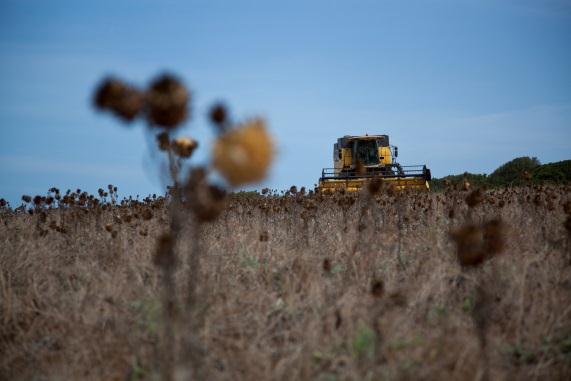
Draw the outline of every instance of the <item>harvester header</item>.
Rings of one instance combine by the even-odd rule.
[[[431,178],[430,170],[425,165],[403,166],[396,161],[398,154],[398,148],[389,144],[389,135],[346,136],[337,139],[333,147],[333,168],[324,168],[319,182],[318,191],[324,193],[329,193],[341,190],[348,192],[357,192],[367,183],[374,179],[379,179],[385,183],[397,189],[428,189]]]

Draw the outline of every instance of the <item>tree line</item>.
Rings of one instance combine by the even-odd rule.
[[[464,174],[450,175],[440,178],[434,178],[431,182],[431,188],[435,190],[443,189],[448,185],[462,185],[467,181],[472,186],[500,187],[507,186],[518,186],[530,184],[540,184],[544,183],[559,184],[566,184],[571,183],[571,160],[567,160],[545,164],[541,164],[539,160],[535,157],[519,157],[501,165],[489,175],[485,174],[477,174],[466,172]]]

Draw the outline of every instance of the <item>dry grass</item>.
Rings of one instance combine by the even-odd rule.
[[[29,380],[119,380],[160,379],[165,362],[174,362],[174,379],[194,378],[213,380],[385,380],[569,379],[571,375],[571,250],[564,205],[569,202],[569,187],[527,187],[483,192],[471,208],[465,202],[469,192],[454,189],[441,193],[382,194],[372,197],[304,195],[296,189],[283,196],[230,196],[226,210],[213,222],[196,225],[183,216],[175,251],[171,316],[165,316],[164,267],[154,265],[164,259],[154,257],[157,239],[169,229],[168,202],[160,198],[142,204],[42,207],[33,214],[0,211],[0,379]],[[482,226],[494,219],[502,220],[502,251],[474,267],[460,266],[453,238],[467,225]],[[188,310],[189,274],[196,274],[193,308]],[[201,252],[193,271],[188,270],[191,249]],[[167,349],[165,335],[174,335]]]

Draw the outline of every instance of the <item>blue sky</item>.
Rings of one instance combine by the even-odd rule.
[[[110,183],[117,185],[122,195],[145,195],[162,190],[161,167],[149,148],[149,137],[143,123],[127,127],[93,110],[89,102],[95,84],[106,74],[115,74],[143,87],[157,73],[167,70],[181,76],[193,91],[193,117],[179,133],[196,137],[202,144],[193,162],[206,162],[214,134],[206,121],[207,108],[216,100],[227,102],[236,121],[258,115],[266,117],[278,145],[278,155],[270,177],[261,185],[284,189],[293,184],[311,186],[318,180],[322,167],[331,166],[332,143],[344,134],[386,133],[399,148],[399,159],[402,164],[427,164],[436,176],[467,171],[488,173],[504,162],[522,155],[536,156],[543,162],[571,159],[571,1],[558,0],[537,1],[447,0],[401,1],[149,1],[0,1],[0,195],[15,204],[22,194],[43,194],[50,187],[79,188],[95,192],[98,187]]]

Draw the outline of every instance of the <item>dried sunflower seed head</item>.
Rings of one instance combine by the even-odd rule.
[[[174,153],[178,156],[184,158],[189,158],[198,146],[197,141],[193,139],[185,137],[181,137],[176,139],[171,142],[171,148]]]
[[[159,150],[163,151],[167,151],[170,147],[170,141],[169,136],[167,132],[162,132],[156,136],[156,138]]]
[[[213,165],[226,179],[229,183],[235,186],[248,183],[258,182],[265,178],[274,154],[274,149],[272,140],[267,130],[265,122],[261,119],[252,119],[221,135],[215,143],[213,150]]]
[[[479,225],[467,225],[451,233],[451,236],[457,247],[456,255],[460,264],[464,267],[476,266],[502,252],[505,246],[504,230],[505,230],[503,222],[499,219],[494,219]]]
[[[185,121],[189,114],[188,105],[190,98],[189,92],[179,79],[169,74],[163,74],[153,81],[147,93],[147,118],[151,125],[166,128],[172,128],[176,127]]]
[[[43,200],[41,196],[37,195],[33,198],[33,201],[35,205],[36,206],[40,206],[42,204]]]
[[[472,208],[478,205],[479,204],[483,201],[483,192],[478,188],[470,193],[465,199],[466,202],[469,207]]]
[[[372,296],[379,298],[383,296],[384,292],[384,282],[379,279],[372,281],[370,291]]]
[[[382,180],[379,178],[374,178],[368,183],[368,187],[367,188],[370,194],[373,195],[377,195],[380,191],[383,185]]]
[[[322,261],[322,268],[325,273],[330,273],[332,269],[332,265],[330,259],[326,258]]]
[[[98,109],[110,111],[123,120],[130,123],[142,110],[144,103],[144,96],[139,90],[115,78],[106,78],[101,82],[96,91],[93,100],[95,105]]]
[[[482,231],[478,226],[472,225],[467,225],[450,234],[453,240],[454,240],[457,246],[457,258],[462,266],[474,266],[483,262],[484,258],[484,253],[482,252],[483,240],[484,240]]]
[[[269,239],[269,233],[267,231],[263,231],[260,233],[259,240],[259,241],[263,242],[267,242]]]
[[[227,108],[222,103],[218,103],[213,105],[210,110],[209,115],[211,122],[215,124],[219,128],[221,132],[225,129],[228,123],[228,115]]]

